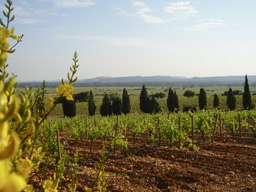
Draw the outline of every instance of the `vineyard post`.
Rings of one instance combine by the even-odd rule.
[[[58,153],[58,162],[61,158],[61,154],[60,145],[59,130],[59,128],[57,131],[57,139]]]
[[[239,112],[239,136],[241,137],[242,136],[242,132],[241,121],[241,116]]]
[[[219,125],[220,131],[219,129],[220,133],[219,131],[220,137],[222,133],[222,127],[221,118],[221,114],[219,112]]]
[[[161,146],[161,139],[160,126],[160,117],[158,115],[158,124],[159,138],[159,146]]]
[[[194,140],[194,122],[193,115],[191,115],[191,119],[192,129],[192,144]]]
[[[212,136],[212,142],[214,142],[215,138],[215,133],[217,125],[218,115],[216,113],[215,121],[214,128]]]
[[[181,117],[179,117],[179,133],[181,134]],[[179,136],[179,149],[181,145],[181,136],[180,134]]]
[[[115,156],[116,147],[116,143],[117,131],[119,123],[119,117],[117,114],[117,122],[115,127],[115,131],[114,144],[114,154]]]
[[[88,118],[86,117],[85,116],[86,120],[86,125],[85,136],[86,142],[88,139]]]

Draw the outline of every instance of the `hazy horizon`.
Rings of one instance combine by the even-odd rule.
[[[182,1],[176,0],[164,0],[160,1],[148,0],[124,0],[120,1],[110,0],[106,1],[102,0],[22,0],[13,2],[15,19],[11,26],[15,26],[15,35],[25,34],[23,40],[17,47],[17,51],[9,56],[8,63],[8,71],[18,75],[17,81],[39,81],[46,80],[51,81],[66,78],[69,68],[73,63],[72,58],[75,51],[77,51],[80,66],[77,75],[79,79],[87,79],[105,76],[117,77],[134,76],[160,76],[203,77],[255,75],[256,67],[255,51],[256,47],[256,28],[254,24],[256,1],[248,0],[241,1],[237,0],[229,1],[217,0],[213,1],[209,0]],[[3,2],[0,7],[4,9]]]

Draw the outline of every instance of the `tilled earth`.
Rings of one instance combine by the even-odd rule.
[[[158,146],[157,143],[153,146],[149,146],[149,141],[142,136],[136,140],[136,144],[133,144],[132,139],[130,138],[127,152],[128,156],[124,156],[122,151],[118,149],[115,154],[107,155],[105,167],[107,182],[107,191],[123,192],[134,191],[132,192],[169,191],[233,191],[256,191],[256,140],[252,137],[216,137],[214,143],[201,141],[199,137],[194,144],[200,149],[196,152],[185,148],[180,150],[175,144],[171,147],[165,146]],[[71,164],[72,158],[77,147],[79,151],[79,166],[81,169],[77,175],[77,191],[84,191],[85,186],[92,187],[97,175],[95,167],[99,160],[103,145],[103,141],[99,139],[94,144],[90,153],[90,142],[72,139],[68,139],[63,132],[61,142],[67,141],[70,147],[65,147],[69,154],[69,164]],[[59,191],[67,191],[67,185],[71,176],[71,172],[67,170]],[[48,174],[52,174],[54,169],[49,166]],[[106,141],[106,149],[110,148]]]

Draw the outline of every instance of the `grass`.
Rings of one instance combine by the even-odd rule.
[[[106,93],[110,94],[112,93],[116,94],[122,98],[123,89],[124,87],[75,87],[74,94],[86,91],[92,90],[94,97],[95,103],[97,108],[96,110],[96,114],[100,114],[99,110],[100,108],[103,96]],[[213,86],[211,87],[206,87],[204,88],[207,94],[207,109],[210,110],[214,109],[213,104],[213,95],[216,94],[219,96],[220,102],[220,106],[221,110],[228,110],[226,103],[226,96],[220,96],[230,88],[226,86]],[[198,108],[198,97],[196,96],[189,98],[183,96],[184,92],[188,90],[194,91],[197,95],[201,87],[196,87],[190,88],[186,87],[172,87],[173,90],[176,91],[179,98],[180,112],[184,106],[194,106]],[[140,113],[139,104],[139,98],[141,90],[141,87],[125,87],[129,94],[131,103],[131,113]],[[88,102],[82,102],[76,104],[77,110],[77,115],[88,116]],[[159,92],[168,91],[169,87],[165,86],[151,86],[146,87],[149,95]],[[157,99],[161,107],[162,111],[167,113],[168,111],[166,103],[168,92],[165,92],[166,97],[162,99]],[[62,105],[58,104],[52,113],[52,116],[63,116]],[[240,110],[243,108],[242,103],[242,96],[236,96],[237,101],[237,105],[236,110]],[[53,97],[56,96],[56,88],[46,88],[46,93],[47,95],[51,93]],[[243,86],[237,87],[232,87],[233,91],[235,90],[239,90],[243,91]],[[250,87],[251,93],[256,92],[256,87]],[[21,88],[17,88],[16,94],[19,95],[21,94]],[[252,95],[253,104],[256,102],[256,95]],[[33,87],[33,91],[37,90]]]

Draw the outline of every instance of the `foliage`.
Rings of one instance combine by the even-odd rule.
[[[88,106],[89,116],[91,116],[95,115],[96,109],[96,107],[93,96],[93,92],[90,90],[88,102]]]
[[[143,85],[142,88],[140,95],[140,110],[144,112],[145,113],[150,113],[151,109],[150,111],[151,104],[150,106],[150,99],[149,99],[145,85]]]
[[[234,96],[237,95],[243,95],[243,92],[239,90],[235,90],[233,91],[232,91]],[[229,91],[225,91],[222,95],[223,96],[227,96]]]
[[[244,89],[243,98],[243,108],[249,110],[247,109],[251,109],[252,107],[252,103],[250,91],[249,87],[248,78],[246,74],[245,79]]]
[[[102,103],[102,104],[100,108],[100,113],[103,117],[104,116],[112,115],[112,108],[111,101],[107,93],[106,92],[103,98]]]
[[[87,102],[88,101],[89,93],[87,92],[83,92],[75,94],[74,93],[73,97],[76,102]]]
[[[236,107],[236,99],[234,95],[233,94],[232,88],[229,88],[229,91],[227,97],[227,105],[230,110],[234,110]]]
[[[190,90],[186,90],[183,95],[183,96],[187,97],[191,97],[195,96],[195,92]]]
[[[113,114],[117,115],[121,115],[121,100],[118,96],[117,98],[113,100],[112,107]]]
[[[166,96],[165,93],[161,92],[153,94],[150,96],[157,98],[164,98]]]
[[[26,88],[21,91],[20,98],[16,97],[15,92],[16,92],[15,85],[17,85],[14,74],[8,79],[7,79],[9,75],[6,69],[8,65],[6,65],[8,55],[15,52],[14,48],[21,40],[23,36],[18,36],[14,35],[14,27],[9,31],[10,22],[14,20],[15,16],[11,16],[11,12],[13,11],[11,0],[7,0],[5,6],[8,12],[2,11],[6,19],[6,25],[1,18],[0,21],[0,69],[0,97],[1,101],[0,106],[0,150],[0,191],[10,191],[14,192],[23,190],[32,191],[34,187],[30,184],[27,184],[28,180],[32,173],[37,174],[40,170],[40,165],[43,161],[45,154],[45,150],[51,145],[43,145],[41,138],[40,140],[41,129],[45,120],[58,103],[60,101],[64,98],[68,100],[73,100],[72,93],[74,88],[71,84],[77,80],[77,78],[73,78],[76,72],[78,65],[73,65],[71,69],[72,76],[68,73],[69,82],[66,84],[62,78],[62,84],[57,87],[57,98],[53,100],[52,95],[49,95],[49,100],[48,105],[52,106],[47,112],[45,109],[45,82],[43,82],[42,88],[37,89],[34,100],[33,95],[32,88]],[[10,48],[9,39],[17,40],[16,44]],[[52,181],[46,182],[44,186],[45,190],[49,190],[50,184]],[[50,158],[46,157],[46,162],[49,162]]]
[[[219,107],[220,101],[219,103],[219,98],[217,94],[214,94],[213,106],[216,108]]]
[[[180,111],[179,110],[179,103],[178,96],[175,90],[174,95],[174,107],[176,112]]]
[[[155,98],[156,97],[152,97],[150,101],[151,106],[150,109],[150,113],[152,114],[153,113],[157,113],[161,112],[161,108],[159,104]]]
[[[122,100],[122,108],[121,106],[122,110],[122,113],[127,114],[129,114],[131,110],[130,101],[130,99],[127,91],[124,87],[123,91]]]
[[[169,89],[167,101],[167,105],[169,113],[170,112],[174,112],[175,108],[174,94],[172,89],[170,87]]]
[[[193,106],[184,106],[183,108],[183,112],[190,112],[188,111],[192,112],[192,113],[197,111],[197,110],[195,106],[191,107]]]
[[[206,93],[204,89],[202,88],[200,89],[199,98],[199,106],[200,110],[202,110],[206,109],[207,101],[206,97]]]
[[[65,98],[63,98],[62,103],[63,110],[64,116],[72,118],[71,117],[77,116],[76,115],[76,102],[73,100],[68,100]]]

